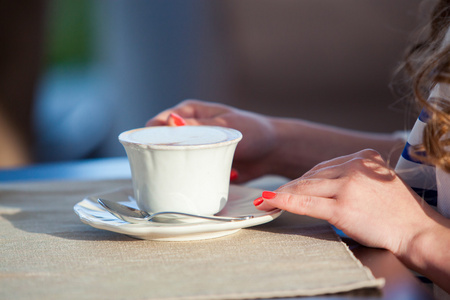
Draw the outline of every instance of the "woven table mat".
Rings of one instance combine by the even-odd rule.
[[[73,206],[87,195],[131,185],[129,181],[112,181],[72,182],[52,182],[0,184],[0,299],[240,299],[305,296],[343,292],[363,288],[381,288],[384,279],[375,279],[369,270],[359,262],[326,222],[284,212],[278,219],[266,224],[241,230],[232,235],[214,239],[184,242],[164,242],[139,240],[116,233],[93,228],[81,222],[73,211]]]

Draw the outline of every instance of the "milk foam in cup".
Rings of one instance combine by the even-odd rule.
[[[130,165],[134,192],[138,207],[143,210],[152,213],[164,211],[172,211],[204,215],[213,215],[220,211],[226,204],[228,196],[231,166],[235,150],[238,143],[242,138],[242,134],[236,130],[228,128],[212,126],[182,126],[176,127],[160,126],[134,129],[119,134],[119,140],[125,148]]]

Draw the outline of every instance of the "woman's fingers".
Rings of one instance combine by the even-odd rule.
[[[269,210],[275,208],[275,207],[295,214],[311,216],[312,217],[326,220],[330,220],[334,214],[336,206],[337,205],[335,200],[331,198],[322,197],[307,195],[301,195],[282,192],[264,192],[261,198],[256,199],[254,203],[258,209],[265,210]]]
[[[319,178],[305,179],[301,178],[281,187],[274,192],[266,191],[262,193],[262,196],[254,201],[254,205],[261,210],[269,210],[276,207],[293,213],[306,215],[327,220],[331,218],[333,212],[336,206],[336,195],[340,187],[340,180]]]
[[[170,113],[168,118],[167,121],[167,125],[172,126],[182,126],[186,125],[186,122],[184,118],[183,118],[179,115],[175,113]]]
[[[325,177],[329,178],[334,174],[331,172],[327,173],[322,171],[329,169],[337,167],[348,163],[354,160],[366,159],[376,161],[382,164],[385,164],[380,154],[374,150],[369,149],[365,149],[360,151],[353,154],[343,156],[332,159],[318,164],[311,169],[302,176],[304,178],[314,177],[320,173],[320,177]]]
[[[160,113],[151,119],[147,122],[146,126],[159,126],[170,125],[171,118],[171,114],[175,114],[179,116],[184,119],[187,125],[208,125],[217,124],[217,120],[213,120],[222,114],[228,112],[229,108],[221,104],[215,103],[204,102],[196,100],[186,100],[172,108],[166,110]]]
[[[275,191],[280,192],[293,194],[306,195],[310,195],[322,197],[332,198],[336,196],[336,192],[340,189],[340,181],[333,178],[304,178],[302,177],[282,186]],[[340,171],[336,170],[333,172],[339,173]]]

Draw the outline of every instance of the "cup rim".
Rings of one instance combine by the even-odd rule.
[[[216,128],[222,130],[228,131],[234,134],[236,137],[229,140],[218,142],[204,144],[192,145],[177,145],[157,144],[153,144],[143,143],[129,140],[125,137],[132,132],[143,130],[148,130],[152,128],[157,128],[166,127],[168,126],[153,126],[137,128],[125,131],[119,134],[118,138],[120,143],[125,146],[134,146],[144,148],[159,150],[187,150],[215,148],[226,146],[233,144],[237,144],[243,137],[242,133],[235,129],[227,127],[216,126],[206,125],[186,125],[185,127],[195,127],[200,126],[212,128]]]

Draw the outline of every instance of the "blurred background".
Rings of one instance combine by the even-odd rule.
[[[103,157],[124,156],[125,152],[116,138],[121,131],[144,126],[149,118],[184,99],[193,98],[224,103],[270,115],[301,118],[353,129],[386,132],[408,128],[415,117],[404,113],[405,103],[396,99],[389,88],[392,74],[415,30],[422,26],[431,1],[407,0],[388,1],[352,0],[151,0],[57,0],[35,1],[2,1],[0,12],[0,154],[0,168],[10,168],[34,163]]]

